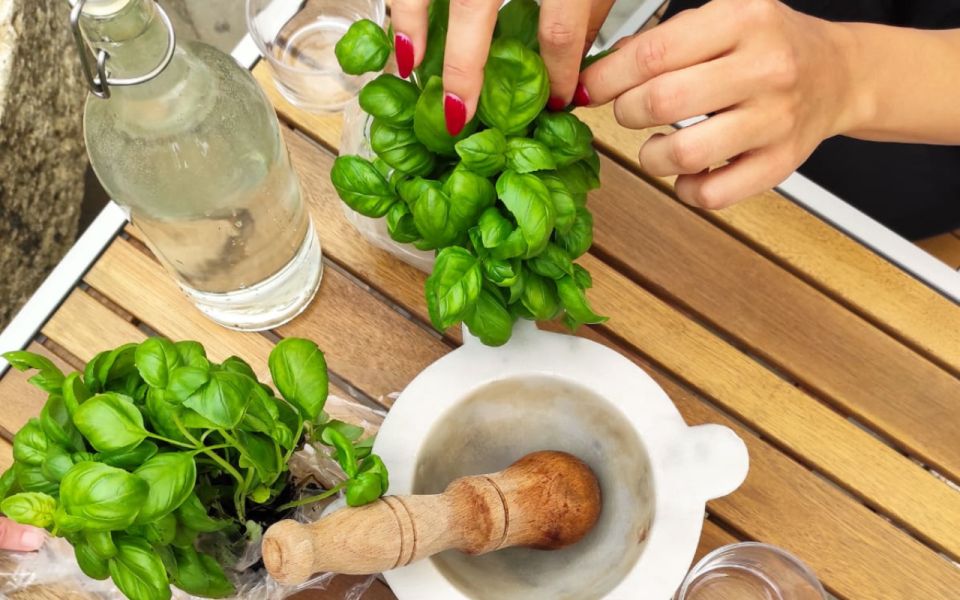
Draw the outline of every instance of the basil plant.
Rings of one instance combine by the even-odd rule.
[[[378,499],[388,488],[387,471],[358,427],[328,419],[323,409],[328,393],[327,368],[322,351],[309,340],[290,338],[279,342],[268,357],[274,388],[260,382],[250,365],[235,355],[218,364],[209,359],[200,343],[151,338],[139,344],[129,344],[97,354],[82,371],[65,375],[48,358],[28,352],[11,352],[3,355],[15,369],[36,371],[28,381],[50,394],[38,418],[31,419],[13,438],[14,465],[0,477],[0,509],[7,517],[68,539],[84,574],[96,580],[110,578],[130,600],[169,600],[171,584],[190,594],[217,599],[236,593],[226,570],[237,558],[224,549],[240,547],[293,506],[312,500],[295,500],[286,464],[304,439],[328,445],[348,478],[326,496],[344,488],[348,504],[356,506]]]
[[[586,205],[588,192],[599,187],[600,164],[590,128],[570,112],[545,111],[550,91],[547,71],[537,49],[538,4],[533,0],[512,0],[501,9],[488,60],[476,117],[456,137],[448,135],[444,120],[442,70],[449,0],[433,0],[429,13],[429,31],[425,58],[410,81],[382,73],[360,91],[359,106],[372,117],[369,143],[376,156],[373,161],[357,156],[341,156],[335,161],[330,177],[341,199],[356,212],[372,218],[385,218],[391,239],[437,253],[434,269],[424,288],[431,322],[441,331],[462,322],[486,345],[502,345],[509,340],[516,318],[542,321],[562,318],[569,328],[606,321],[587,302],[586,291],[593,283],[589,273],[574,261],[590,249],[593,239],[593,218]],[[380,71],[392,49],[390,40],[375,24],[364,20],[353,25],[338,45],[337,56],[344,71],[353,74]]]

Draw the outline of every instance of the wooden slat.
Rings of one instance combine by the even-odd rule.
[[[960,239],[952,233],[948,233],[922,240],[916,243],[917,245],[952,268],[956,269],[960,268]]]
[[[30,384],[26,381],[33,375],[32,371],[24,373],[11,368],[0,380],[0,435],[11,441],[13,436],[30,418],[38,416],[47,398],[46,393]],[[73,372],[72,368],[60,358],[36,342],[32,342],[26,350],[45,356],[51,360],[65,373]]]
[[[385,253],[362,243],[350,229],[333,200],[332,190],[322,191],[329,186],[326,180],[331,158],[302,139],[288,138],[293,163],[299,169],[304,188],[315,202],[319,199],[320,213],[316,221],[328,256],[351,265],[379,265],[378,269],[363,267],[364,279],[382,290],[422,319],[426,316],[421,290],[423,274],[397,282],[393,279],[378,278],[377,273],[392,273],[397,262]],[[774,531],[782,518],[792,518],[792,512],[782,510],[803,497],[795,493],[794,481],[801,481],[837,507],[837,512],[804,510],[799,523],[806,523],[806,519],[818,520],[810,529],[828,531],[843,524],[832,520],[841,514],[869,532],[868,536],[891,536],[903,543],[917,545],[913,541],[853,500],[767,446],[762,444],[752,448],[752,452],[772,456],[775,465],[790,464],[788,477],[766,480],[761,477],[763,485],[750,499],[741,501],[754,510],[767,511],[763,519],[754,517],[750,532],[760,537]],[[822,441],[808,430],[802,437],[804,443],[817,443],[829,448],[830,442],[854,434],[853,444],[862,442],[868,450],[876,451],[903,470],[909,471],[911,480],[919,482],[925,491],[933,491],[938,500],[946,498],[954,503],[953,521],[959,523],[960,499],[934,478],[783,381],[731,349],[726,349],[722,343],[700,329],[701,333],[713,340],[713,349],[706,349],[707,355],[720,350],[719,361],[724,364],[729,360],[726,353],[736,356],[751,369],[766,376],[776,386],[791,397],[786,402],[802,401],[821,410],[841,432]],[[945,568],[947,564],[928,550],[914,548],[914,553],[921,557],[920,562],[935,570]],[[670,309],[650,296],[626,310],[642,319],[650,316],[646,303],[658,303],[665,311]],[[801,546],[806,555],[821,555],[826,560],[836,559],[837,554],[822,552],[825,544],[806,538],[814,543]],[[943,529],[943,515],[935,510],[923,518],[929,521],[924,528],[935,534]],[[846,471],[857,473],[863,470],[862,457],[842,456]],[[894,546],[872,550],[882,553],[880,563],[894,564],[898,553]],[[666,326],[672,338],[685,326],[683,316],[675,314]],[[696,363],[704,351],[685,348],[675,356],[681,356],[683,361]],[[765,405],[770,399],[771,389],[761,389],[756,395],[755,402],[769,412]],[[915,508],[915,496],[894,499],[911,510]],[[722,377],[734,390],[739,379],[735,374],[725,373]],[[594,289],[595,294],[622,296],[627,292],[619,288],[612,293]],[[638,289],[603,265],[608,271],[628,288]],[[887,485],[886,481],[882,486],[872,486],[875,495],[884,495]],[[835,587],[848,590],[853,589],[838,575],[840,581]],[[792,422],[782,427],[787,430],[795,428]],[[771,494],[776,503],[767,504]],[[663,345],[668,346],[671,340],[665,339]],[[687,419],[695,414],[687,411]],[[797,421],[807,419],[801,415]],[[739,498],[740,492],[731,498]],[[725,392],[721,396],[733,395]],[[665,337],[662,331],[658,337]]]
[[[881,326],[960,372],[960,336],[954,334],[960,330],[960,315],[956,305],[886,260],[775,192],[768,192],[723,210],[707,213],[708,218],[722,225]],[[643,142],[655,131],[670,132],[668,128],[634,131],[620,127],[615,121],[611,105],[593,109],[581,109],[576,112],[593,130],[600,146],[639,172],[638,151]],[[664,178],[659,181],[666,189],[671,189],[674,178]]]
[[[12,444],[8,441],[4,439],[0,439],[0,472],[5,471],[13,464]]]
[[[614,304],[601,310],[615,316],[608,328],[670,368],[771,437],[924,538],[954,556],[960,556],[960,496],[920,468],[704,330],[595,259],[587,258],[585,263],[594,273],[598,287],[590,293],[596,303],[608,297]],[[316,211],[315,218],[328,255],[358,270],[363,279],[392,297],[421,318],[425,318],[421,284],[424,275],[397,265],[388,255],[365,244],[343,217],[327,175],[331,159],[299,138],[288,138],[291,156]],[[891,488],[884,471],[900,473],[911,485]],[[918,507],[912,490],[921,489],[930,502]],[[866,468],[868,455],[883,463],[875,470]],[[793,410],[776,411],[774,401],[778,399]],[[337,130],[329,124],[322,129],[328,132]],[[392,276],[399,271],[405,272],[402,278]],[[744,388],[742,381],[756,382]],[[300,116],[291,110],[287,116]]]
[[[83,290],[75,289],[61,307],[43,327],[42,333],[85,362],[93,358],[98,352],[128,343],[139,343],[147,337],[143,332],[99,302]]]

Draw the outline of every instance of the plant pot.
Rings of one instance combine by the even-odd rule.
[[[385,218],[374,219],[360,214],[353,210],[345,203],[341,202],[345,216],[363,238],[373,245],[386,251],[418,269],[427,273],[432,271],[435,255],[433,251],[420,251],[412,245],[397,242],[390,237]],[[356,98],[345,107],[340,150],[341,155],[357,155],[371,160],[377,157],[369,145],[370,128],[373,118],[362,110]]]

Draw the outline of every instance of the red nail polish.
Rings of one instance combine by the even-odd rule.
[[[449,93],[445,93],[444,100],[444,113],[447,131],[452,136],[456,136],[463,130],[466,120],[466,107],[464,102],[456,95]]]
[[[561,111],[565,109],[568,103],[561,98],[556,96],[549,97],[547,104],[547,108],[552,111],[557,112]]]
[[[412,42],[409,37],[401,33],[395,34],[395,52],[399,76],[405,79],[409,77],[413,69],[414,57],[414,50]]]
[[[573,104],[578,107],[582,106],[586,106],[590,104],[590,97],[588,92],[586,88],[583,83],[579,83],[575,91],[573,99]]]

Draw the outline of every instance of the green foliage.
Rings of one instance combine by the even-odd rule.
[[[386,230],[394,241],[438,252],[433,272],[424,284],[430,322],[440,331],[462,322],[486,345],[506,344],[516,318],[544,320],[560,318],[570,327],[606,320],[591,309],[584,292],[593,284],[586,270],[572,262],[588,251],[593,241],[593,218],[586,206],[587,193],[599,187],[600,164],[590,128],[572,113],[545,111],[550,85],[537,40],[539,6],[535,0],[512,0],[500,10],[487,63],[476,115],[456,137],[448,135],[444,116],[442,71],[450,0],[434,0],[430,3],[426,55],[409,82],[390,74],[381,74],[360,90],[360,107],[374,118],[369,138],[376,158],[373,162],[352,155],[336,159],[331,177],[341,199],[356,212],[372,218],[386,217]],[[381,43],[365,23],[353,27],[347,37],[362,40],[356,55],[337,53],[342,66],[349,74]],[[347,486],[348,500],[360,501],[375,490],[373,475],[363,476],[360,461],[354,482]]]
[[[81,373],[63,374],[46,358],[21,351],[4,355],[16,368],[39,371],[30,379],[50,394],[42,412],[14,435],[14,465],[0,476],[0,508],[7,517],[70,539],[82,571],[91,578],[111,580],[131,600],[170,599],[170,584],[194,595],[217,598],[234,595],[234,587],[218,559],[198,551],[195,544],[204,536],[214,536],[212,543],[226,547],[245,540],[245,532],[282,518],[288,493],[287,462],[304,437],[331,446],[349,478],[342,487],[352,507],[378,499],[387,489],[387,475],[381,459],[371,453],[372,439],[359,440],[362,429],[326,418],[323,408],[328,392],[327,367],[321,350],[309,340],[288,338],[275,345],[268,362],[276,390],[259,382],[252,367],[237,356],[218,364],[210,362],[201,344],[153,338],[97,354]],[[262,522],[248,521],[254,510]]]

